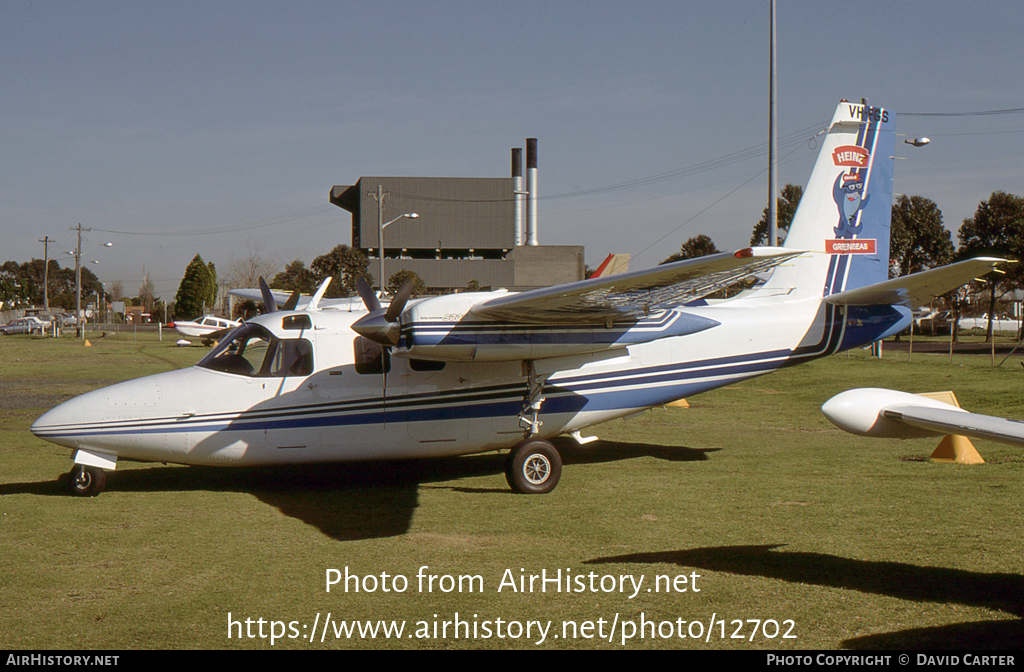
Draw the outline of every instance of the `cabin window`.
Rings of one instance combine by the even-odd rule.
[[[391,367],[390,358],[390,352],[379,344],[360,335],[354,341],[354,353],[355,369],[358,374],[380,374],[389,372]]]
[[[302,314],[298,315],[290,315],[283,318],[282,324],[282,328],[286,330],[302,330],[312,328],[311,320],[309,315]]]
[[[445,368],[446,362],[442,361],[438,361],[418,359],[409,359],[409,365],[412,370],[418,372],[434,372],[443,370]]]

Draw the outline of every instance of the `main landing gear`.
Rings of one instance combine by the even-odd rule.
[[[545,382],[549,374],[538,375],[533,360],[523,361],[523,375],[528,377],[527,387],[519,417],[519,424],[524,430],[525,438],[514,446],[507,457],[505,466],[506,480],[513,491],[523,494],[544,494],[553,490],[557,484],[560,477],[562,464],[560,456],[556,448],[547,441],[536,437],[543,423],[539,419],[540,410],[545,399],[543,395]]]
[[[509,485],[515,492],[523,494],[544,494],[553,490],[557,484],[560,477],[562,464],[560,456],[556,448],[546,440],[534,438],[527,438],[515,445],[507,457],[505,467],[506,478]]]
[[[68,482],[72,495],[84,497],[93,497],[99,494],[104,490],[106,483],[106,476],[105,471],[97,467],[88,466],[76,464],[68,475]]]

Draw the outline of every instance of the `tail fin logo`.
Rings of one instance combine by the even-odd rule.
[[[847,173],[841,173],[837,176],[833,186],[833,197],[839,210],[840,218],[838,226],[834,227],[834,234],[841,239],[850,238],[860,233],[863,225],[858,219],[857,215],[868,203],[870,196],[864,194],[864,184],[865,176],[863,172],[858,172],[854,167]]]
[[[870,153],[864,148],[852,145],[844,145],[833,150],[832,156],[834,165],[843,167],[866,168],[868,164]]]

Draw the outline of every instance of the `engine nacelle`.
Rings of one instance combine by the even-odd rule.
[[[562,323],[550,323],[539,318],[537,323],[497,321],[475,317],[470,311],[474,305],[508,293],[501,291],[486,293],[463,293],[424,300],[412,304],[402,313],[400,341],[392,353],[397,356],[431,360],[456,361],[523,361],[624,349],[628,346],[668,337],[687,335],[717,326],[717,321],[677,309],[660,311],[644,318],[602,322],[582,321]]]

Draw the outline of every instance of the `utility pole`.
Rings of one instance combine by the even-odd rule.
[[[73,231],[77,231],[77,245],[75,254],[76,268],[76,335],[84,339],[85,330],[84,327],[84,317],[81,310],[81,253],[82,231],[91,231],[91,228],[83,228],[80,222],[76,227],[70,227],[69,230]]]
[[[43,240],[38,241],[44,243],[44,313],[49,314],[48,293],[48,243],[52,241],[45,235]]]
[[[378,241],[379,273],[380,297],[384,298],[386,283],[384,261],[383,232],[384,225],[383,224],[384,198],[390,192],[383,192],[382,185],[378,185],[377,192],[367,192],[367,195],[371,196],[376,200],[378,213]]]
[[[770,91],[769,156],[769,236],[768,245],[773,247],[778,245],[777,176],[777,121],[776,44],[776,0],[771,0],[770,7],[771,16],[770,21],[771,38],[770,55]]]

